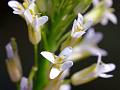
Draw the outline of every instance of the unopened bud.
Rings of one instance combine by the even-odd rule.
[[[19,69],[15,61],[11,59],[12,60],[6,60],[7,69],[10,77],[13,82],[18,82],[21,78],[22,74]]]
[[[6,46],[6,52],[7,56],[6,63],[8,72],[10,77],[13,82],[17,82],[21,79],[22,75],[22,69],[20,59],[18,54],[17,49],[16,43],[14,39],[11,39],[11,43],[10,41]]]
[[[87,83],[97,78],[95,72],[94,73],[96,65],[97,64],[94,64],[76,73],[71,77],[71,81],[73,85],[79,85]]]

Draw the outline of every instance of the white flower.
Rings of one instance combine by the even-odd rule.
[[[113,11],[111,7],[112,7],[113,3],[113,1],[111,0],[107,1],[109,0],[104,0],[104,3],[105,9],[104,13],[102,17],[101,23],[102,25],[106,25],[107,24],[109,20],[114,24],[117,24],[117,17],[116,17],[114,13],[113,15]],[[93,0],[93,5],[96,6],[100,3],[100,0]]]
[[[101,61],[101,55],[98,55],[98,60],[95,71],[96,76],[104,78],[108,78],[113,77],[113,75],[107,74],[106,73],[110,72],[114,70],[115,70],[116,67],[115,64],[112,63],[106,64]]]
[[[98,60],[96,65],[96,63],[91,65],[91,66],[88,67],[84,69],[79,71],[80,72],[77,72],[74,74],[73,75],[71,78],[71,81],[73,85],[79,85],[87,83],[99,77],[105,78],[109,78],[114,76],[106,73],[108,73],[114,70],[115,70],[115,65],[112,63],[110,63],[106,64],[101,61],[101,54],[98,54]]]
[[[8,6],[12,8],[14,10],[13,13],[16,14],[23,15],[26,9],[29,9],[33,11],[34,13],[35,11],[35,6],[36,8],[35,1],[36,0],[28,0],[23,2],[23,4],[22,4],[15,0],[12,0],[8,2]]]
[[[104,50],[99,48],[97,45],[102,39],[102,33],[97,32],[96,34],[94,30],[95,29],[89,29],[87,33],[81,43],[77,46],[73,48],[73,52],[72,53],[67,59],[69,60],[73,59],[72,60],[80,58],[86,53],[87,53],[97,56],[99,52],[102,56],[106,56],[107,54],[108,53]]]
[[[71,86],[68,84],[63,84],[61,85],[59,90],[71,90]]]
[[[20,3],[17,1],[13,0],[8,2],[8,6],[12,8],[14,10],[13,13],[16,14],[23,14],[25,10],[24,6]]]
[[[77,38],[81,37],[86,31],[87,29],[91,27],[92,23],[92,21],[90,20],[84,24],[83,21],[84,23],[83,16],[79,13],[78,12],[78,17],[76,21],[76,19],[74,20],[71,34],[72,37]]]
[[[69,54],[70,56],[71,51],[72,53],[71,47],[67,47],[57,56],[50,52],[45,51],[41,52],[42,57],[43,56],[53,64],[53,65],[50,72],[50,79],[54,79],[55,78],[61,73],[64,73],[62,72],[70,68],[73,64],[73,62],[71,61],[65,61],[65,60],[68,56]]]
[[[106,11],[103,16],[101,22],[102,25],[106,25],[107,24],[109,20],[114,24],[117,24],[117,16],[116,18],[115,13],[114,15],[111,11],[107,10]]]
[[[48,17],[46,16],[44,16],[38,17],[38,15],[34,15],[31,13],[29,9],[27,9],[26,11],[25,9],[24,15],[27,22],[29,24],[33,25],[34,30],[37,31],[39,30],[40,26],[42,26],[44,24],[48,21]]]
[[[20,84],[20,90],[32,90],[33,85],[32,84],[31,82],[29,86],[28,83],[28,79],[26,77],[22,77]]]

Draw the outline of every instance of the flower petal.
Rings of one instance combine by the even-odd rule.
[[[93,0],[93,4],[94,6],[98,5],[100,1],[98,0]]]
[[[67,61],[63,63],[61,67],[62,72],[63,71],[67,69],[68,69],[73,66],[73,62],[71,61]]]
[[[23,14],[25,12],[21,10],[22,11],[13,11],[14,14]]]
[[[65,56],[66,57],[70,55],[72,51],[72,47],[69,46],[67,47],[63,50],[61,52],[59,55],[60,56]]]
[[[95,47],[90,47],[92,46],[88,47],[84,47],[86,48],[83,50],[85,50],[93,55],[98,56],[96,55],[101,54],[103,56],[107,56],[107,51],[104,51],[106,50],[93,46]]]
[[[10,43],[8,43],[5,48],[6,48],[7,57],[10,58],[11,58],[15,55],[14,54],[12,47]]]
[[[107,12],[107,17],[113,24],[117,24],[117,18],[113,13],[109,12],[108,14]]]
[[[78,13],[77,23],[78,21],[80,25],[83,25],[83,18],[82,14]]]
[[[101,73],[105,73],[110,72],[114,70],[115,70],[116,67],[115,64],[111,63],[107,64],[103,63],[99,65],[98,68],[98,72]]]
[[[33,2],[31,2],[28,8],[28,9],[32,11],[33,14],[37,13],[36,12],[36,4]]]
[[[74,38],[79,38],[84,35],[82,34],[85,34],[85,31],[78,31],[80,32],[75,32],[73,35]]]
[[[22,78],[20,84],[20,90],[27,90],[28,88],[28,82],[27,78],[23,77]]]
[[[85,31],[91,27],[93,23],[92,19],[91,21],[90,19],[88,22],[83,25],[83,27]]]
[[[48,16],[41,16],[43,17],[39,17],[38,20],[38,24],[41,25],[45,24],[48,20]]]
[[[44,51],[40,53],[41,55],[54,64],[55,62],[55,57],[53,53],[45,51]]]
[[[12,9],[16,11],[23,10],[24,10],[24,8],[21,3],[17,2],[19,1],[12,0],[14,1],[9,1],[8,4],[8,6],[12,8]]]
[[[22,77],[20,84],[20,90],[32,90],[33,86],[33,82],[31,82],[29,88],[28,85],[28,79],[26,77]]]
[[[65,70],[62,74],[62,77],[63,79],[70,75],[70,69]]]
[[[71,90],[71,86],[68,84],[63,84],[61,85],[59,90]]]
[[[35,31],[38,31],[39,30],[41,25],[45,24],[48,20],[48,17],[46,16],[38,17],[37,15],[33,24],[35,28]]]
[[[112,6],[113,5],[113,1],[111,0],[107,1],[109,0],[104,0],[105,2],[106,7],[108,7],[108,8]]]
[[[71,36],[73,36],[75,31],[77,28],[77,20],[75,19],[73,23],[72,29]]]
[[[105,74],[100,74],[99,77],[104,78],[109,78],[113,77],[113,75]]]
[[[27,22],[28,23],[32,24],[33,22],[33,17],[28,8],[26,11],[25,9],[24,15]]]
[[[104,16],[101,20],[100,24],[101,23],[103,25],[107,25],[108,21],[108,18]]]
[[[99,32],[95,33],[94,28],[93,30],[92,28],[88,30],[88,32],[85,37],[83,41],[84,45],[86,43],[88,45],[94,44],[92,45],[99,43],[102,39],[103,36],[102,33]]]
[[[50,72],[50,79],[54,79],[59,75],[61,71],[58,69],[54,67],[53,66]]]

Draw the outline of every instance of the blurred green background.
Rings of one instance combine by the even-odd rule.
[[[6,69],[5,62],[6,57],[5,50],[5,46],[10,39],[11,37],[15,37],[17,41],[19,50],[19,52],[22,64],[24,76],[28,77],[27,76],[30,71],[30,69],[33,64],[33,48],[31,43],[29,42],[27,34],[27,26],[24,20],[19,16],[12,13],[12,9],[8,7],[7,2],[10,0],[0,0],[0,90],[15,90],[15,84],[11,82]],[[108,62],[112,62],[116,64],[116,70],[111,73],[114,74],[114,77],[109,79],[102,79],[100,78],[94,81],[81,86],[73,87],[72,86],[72,90],[107,90],[105,89],[112,90],[120,90],[120,24],[119,26],[120,22],[120,0],[112,0],[114,1],[114,5],[112,6],[116,9],[115,13],[117,16],[118,20],[118,24],[117,25],[113,25],[110,21],[109,24],[106,26],[102,26],[99,24],[95,26],[97,32],[98,31],[103,32],[104,36],[104,37],[100,44],[98,45],[102,48],[108,51],[108,56],[103,58],[103,61],[107,63]],[[77,62],[74,66],[71,71],[71,74],[90,65],[95,62],[97,58],[95,57],[89,57],[80,62]],[[21,1],[23,0],[18,0]]]

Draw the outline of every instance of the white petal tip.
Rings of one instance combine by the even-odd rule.
[[[67,61],[65,62],[64,62],[61,68],[62,70],[63,71],[67,69],[68,69],[73,66],[73,61]]]
[[[40,53],[41,55],[51,62],[54,63],[55,60],[54,57],[53,53],[45,51],[44,51]]]
[[[114,75],[104,74],[100,74],[99,77],[104,78],[112,78],[113,76]]]
[[[67,47],[61,51],[62,52],[58,55],[61,56],[61,55],[65,56],[65,57],[70,55],[72,51],[72,47],[69,46]]]
[[[14,3],[19,3],[16,1],[9,1],[8,4],[8,6],[12,7],[16,4]]]
[[[61,71],[59,69],[52,67],[51,71],[50,72],[50,79],[54,79],[59,75]]]
[[[60,86],[60,90],[71,90],[71,86],[68,84],[64,84]]]

